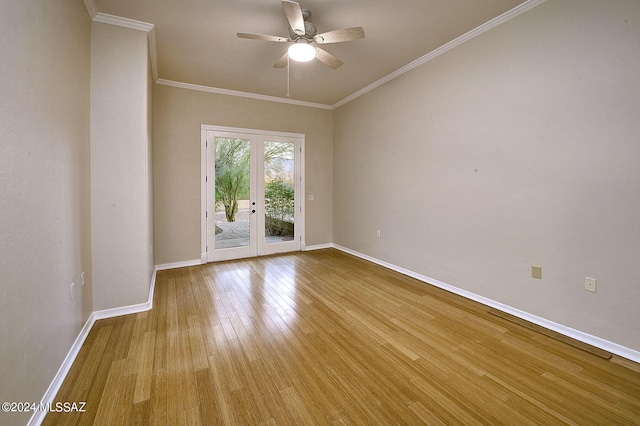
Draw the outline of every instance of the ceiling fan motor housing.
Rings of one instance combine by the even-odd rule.
[[[290,39],[295,41],[296,40],[302,37],[307,39],[311,42],[315,36],[316,34],[317,36],[317,28],[311,23],[307,21],[304,22],[305,30],[305,34],[303,35],[299,35],[295,33],[293,29],[289,26],[289,31]]]

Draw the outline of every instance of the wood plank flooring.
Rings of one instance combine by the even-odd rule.
[[[165,425],[234,424],[240,425],[363,424],[495,425],[504,424],[640,425],[640,370],[636,364],[615,358],[607,360],[487,312],[488,308],[333,249],[329,249],[163,271],[157,274],[153,309],[148,312],[97,321],[89,334],[55,401],[86,401],[86,413],[49,413],[43,424]]]

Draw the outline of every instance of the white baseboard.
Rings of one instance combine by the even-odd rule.
[[[132,305],[122,307],[112,308],[93,312],[95,319],[98,320],[126,315],[144,312],[150,310],[152,307],[152,303],[148,302]]]
[[[332,247],[360,258],[367,260],[418,280],[453,293],[514,316],[579,341],[593,346],[635,362],[640,363],[640,352],[603,339],[531,314],[521,310],[487,298],[429,277],[414,272],[390,263],[383,261],[336,244],[332,244]]]
[[[53,402],[58,392],[90,331],[95,322],[95,318],[92,312],[87,320],[76,339],[72,345],[70,350],[61,365],[41,400],[41,406],[49,402]],[[26,425],[40,425],[48,412],[45,410],[36,410]]]
[[[428,277],[398,266],[361,253],[339,245],[330,243],[305,247],[305,251],[333,248],[369,261],[400,273],[490,307],[501,311],[582,342],[599,348],[635,362],[640,363],[640,352],[574,329],[556,323],[448,284]],[[183,267],[201,265],[199,260],[156,265],[152,276],[148,301],[144,303],[117,308],[95,311],[90,315],[41,400],[43,405],[53,401],[92,327],[96,320],[147,311],[152,309],[157,271]],[[46,411],[35,411],[27,425],[40,425],[46,415]]]
[[[206,256],[204,261],[201,259],[171,263],[156,265],[155,270],[157,271],[180,268],[184,267],[197,266],[206,263]]]
[[[71,347],[61,366],[50,384],[41,400],[41,407],[50,402],[53,402],[59,390],[94,324],[98,320],[147,311],[153,307],[153,298],[158,267],[155,267],[151,278],[148,301],[144,303],[116,308],[97,311],[92,312]],[[29,421],[28,425],[38,426],[42,423],[47,413],[45,410],[36,410]]]
[[[158,267],[155,267],[152,276],[149,291],[148,301],[144,303],[102,310],[93,312],[92,316],[97,320],[138,313],[147,311],[152,309],[153,305],[153,298]]]
[[[332,248],[335,246],[331,243],[326,243],[328,244],[322,244],[306,246],[301,250],[304,251],[310,251],[324,249],[328,248]]]

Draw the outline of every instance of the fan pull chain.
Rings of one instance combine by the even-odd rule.
[[[290,97],[290,59],[288,55],[287,56],[287,97]]]

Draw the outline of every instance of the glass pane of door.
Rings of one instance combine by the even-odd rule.
[[[251,169],[250,162],[251,142],[247,139],[216,137],[214,142],[215,150],[215,249],[222,249],[249,246],[251,241],[250,228],[250,173]]]
[[[265,244],[277,243],[294,240],[295,194],[295,144],[291,142],[264,141],[264,194]]]

